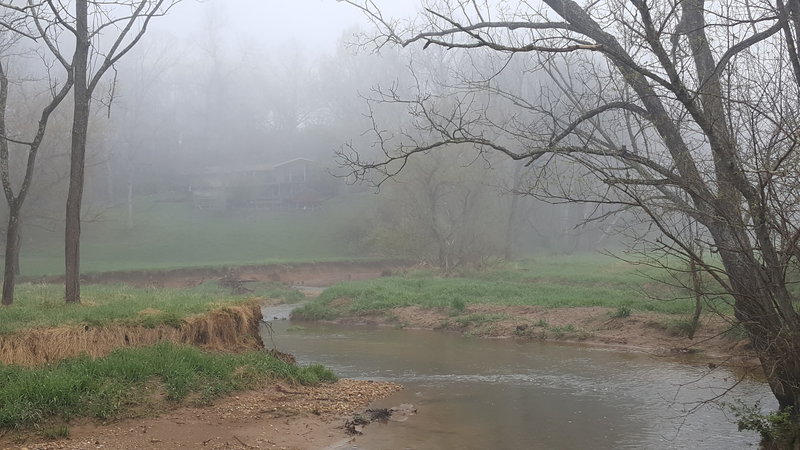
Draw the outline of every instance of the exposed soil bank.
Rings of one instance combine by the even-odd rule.
[[[343,261],[339,262],[322,262],[287,264],[279,264],[186,268],[163,270],[125,271],[82,274],[82,281],[89,284],[108,284],[121,283],[145,287],[149,286],[174,288],[191,287],[208,280],[221,278],[233,274],[242,279],[270,282],[278,282],[291,285],[328,286],[341,281],[370,279],[384,276],[408,266],[408,264],[401,261]],[[26,279],[25,282],[63,283],[63,276]]]
[[[336,383],[314,387],[297,386],[279,382],[267,382],[263,389],[245,392],[216,401],[212,406],[174,408],[168,404],[147,413],[155,417],[128,419],[106,424],[84,419],[69,424],[69,438],[48,442],[30,434],[21,435],[12,430],[0,430],[0,448],[58,449],[203,448],[264,448],[317,449],[349,440],[343,426],[346,420],[364,409],[372,402],[401,389],[398,384],[348,380],[341,380]],[[237,351],[263,347],[259,332],[262,299],[242,307],[228,307],[206,314],[185,319],[180,327],[163,326],[152,328],[134,326],[72,327],[27,330],[0,337],[0,362],[31,365],[55,361],[82,353],[95,357],[104,355],[119,347],[151,345],[161,340],[194,345],[210,350]],[[344,280],[368,279],[387,275],[404,267],[400,262],[339,262],[252,266],[228,268],[200,268],[157,271],[99,273],[84,276],[85,283],[122,283],[140,286],[179,288],[197,285],[205,281],[232,276],[244,280],[279,282],[292,285],[325,286]],[[34,280],[40,282],[61,282],[60,276]]]
[[[0,363],[30,366],[56,361],[83,354],[95,357],[105,356],[116,348],[150,346],[162,341],[198,346],[203,349],[234,352],[264,348],[259,333],[259,326],[262,316],[260,303],[254,301],[245,305],[225,307],[208,313],[183,319],[178,327],[164,325],[151,328],[140,326],[110,325],[97,327],[88,326],[76,326],[22,330],[8,335],[0,336]]]
[[[473,336],[492,338],[510,338],[526,340],[550,340],[608,347],[620,350],[645,352],[658,356],[678,356],[690,354],[698,358],[707,358],[710,363],[746,366],[758,365],[748,340],[726,337],[726,332],[732,325],[715,315],[705,316],[693,340],[681,335],[680,324],[675,316],[653,313],[633,313],[627,317],[613,318],[614,309],[595,307],[546,308],[535,306],[470,305],[456,314],[450,309],[438,308],[426,309],[415,306],[395,308],[381,313],[340,318],[335,322],[347,324],[363,324],[454,331]]]
[[[70,438],[49,442],[41,442],[33,440],[21,441],[11,431],[0,437],[0,448],[59,449],[171,449],[175,448],[242,449],[319,449],[347,439],[343,424],[347,418],[367,407],[372,402],[402,388],[395,384],[343,379],[335,383],[312,387],[308,387],[277,383],[258,391],[245,392],[219,401],[211,407],[185,407],[170,411],[156,418],[128,419],[106,425],[87,423],[70,427]]]

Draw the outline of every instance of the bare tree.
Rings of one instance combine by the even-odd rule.
[[[168,12],[179,0],[46,0],[40,3],[29,0],[17,6],[11,1],[7,7],[25,10],[35,23],[36,29],[35,39],[40,40],[57,60],[73,78],[73,117],[69,185],[66,208],[65,257],[65,301],[70,302],[80,302],[80,217],[83,195],[86,147],[92,97],[104,76],[114,65],[138,43],[144,35],[151,20]],[[71,57],[62,50],[64,34],[74,36],[74,51]],[[113,82],[111,86],[113,100]]]
[[[399,176],[394,179],[397,183],[386,185],[377,225],[372,230],[372,239],[376,249],[389,255],[401,255],[419,259],[438,267],[446,274],[464,266],[481,267],[491,258],[499,258],[502,253],[501,231],[505,225],[501,219],[505,212],[499,194],[491,184],[492,174],[475,167],[467,167],[475,156],[471,148],[464,151],[426,155],[410,162],[410,166]]]
[[[42,108],[36,125],[28,139],[25,135],[25,129],[16,129],[7,119],[9,96],[9,67],[11,56],[27,52],[18,45],[22,38],[33,37],[32,26],[29,15],[30,9],[25,7],[3,6],[2,16],[0,22],[5,30],[2,34],[0,62],[0,178],[8,208],[8,221],[5,238],[4,270],[2,300],[3,305],[12,305],[14,298],[16,276],[19,272],[19,255],[21,244],[22,208],[30,189],[36,170],[36,160],[45,135],[51,115],[66,97],[73,85],[73,74],[68,71],[63,75],[63,80],[59,81],[53,72],[48,70],[48,94],[50,98]],[[14,146],[26,154],[23,175],[16,183],[11,174],[11,150]]]
[[[549,76],[553,84],[516,89],[498,84],[496,75],[464,70],[471,83],[447,93],[453,107],[444,112],[428,92],[400,102],[416,119],[426,139],[411,142],[401,134],[376,133],[382,156],[375,160],[346,148],[339,155],[356,176],[379,175],[378,182],[399,172],[411,156],[459,144],[472,144],[481,152],[502,154],[539,172],[541,180],[556,174],[561,181],[545,193],[564,200],[617,205],[622,209],[638,209],[661,233],[660,248],[684,256],[713,279],[732,299],[735,316],[747,330],[780,408],[800,419],[800,319],[788,286],[800,254],[800,151],[800,54],[796,43],[800,35],[800,0],[680,1],[612,0],[586,3],[569,0],[543,0],[541,7],[523,1],[516,9],[492,8],[490,1],[432,1],[417,22],[405,27],[384,17],[371,0],[351,2],[376,24],[380,34],[369,41],[379,46],[390,44],[431,46],[526,60],[526,73]],[[709,241],[703,243],[722,263],[717,265],[696,251],[680,231],[688,216],[702,227]],[[598,192],[556,170],[566,163],[578,166],[582,176],[590,175],[605,183],[605,190]],[[502,118],[490,114],[473,93],[478,90],[490,91],[494,102],[505,102],[508,112]]]

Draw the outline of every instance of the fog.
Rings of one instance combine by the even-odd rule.
[[[369,24],[361,12],[350,6],[333,0],[304,0],[287,2],[278,0],[195,0],[182,3],[174,13],[160,19],[154,23],[153,29],[172,35],[179,39],[201,37],[210,22],[219,23],[224,30],[222,37],[226,45],[243,44],[272,49],[299,44],[306,52],[317,57],[334,53],[340,40],[346,36],[345,31],[357,27],[366,28]],[[411,17],[418,9],[416,2],[384,2],[379,3],[388,15],[396,17]]]
[[[341,156],[355,150],[368,159],[381,154],[374,135],[375,127],[395,136],[405,136],[414,123],[406,110],[375,100],[389,90],[410,95],[421,87],[443,90],[466,61],[440,49],[383,47],[379,52],[362,42],[374,27],[360,10],[338,1],[189,0],[177,3],[164,17],[155,17],[141,41],[104,76],[93,98],[87,149],[87,174],[82,217],[87,227],[83,237],[89,248],[108,249],[110,235],[130,249],[164,232],[180,234],[189,227],[200,230],[198,240],[181,245],[204,245],[202,227],[207,219],[243,239],[284,240],[267,222],[277,220],[318,223],[306,232],[322,234],[339,246],[319,250],[286,250],[248,255],[241,262],[274,258],[293,258],[381,256],[416,259],[450,267],[547,253],[585,251],[616,246],[621,221],[586,223],[588,218],[604,211],[582,204],[549,204],[520,193],[533,184],[533,174],[502,158],[477,158],[474,148],[454,146],[447,154],[420,155],[402,174],[382,183],[379,172],[356,181]],[[68,99],[54,114],[37,161],[35,178],[23,213],[23,262],[33,256],[54,262],[59,258],[67,177],[71,110]],[[47,95],[47,78],[63,77],[51,58],[37,58],[43,49],[25,41],[11,48],[29,52],[21,57],[7,50],[4,63],[12,70],[9,109],[14,111],[12,135],[31,129]],[[415,2],[378,2],[387,17],[411,19],[420,8]],[[251,235],[236,218],[265,223],[261,234]],[[85,263],[102,265],[101,250],[84,252]],[[24,159],[21,153],[12,157],[12,174],[22,174]],[[474,67],[489,70],[504,61],[486,58]],[[147,258],[162,258],[157,250],[133,264],[148,266]],[[61,35],[63,50],[72,49],[67,34]],[[99,48],[107,48],[110,38],[100,35]],[[107,259],[131,257],[122,250]],[[55,262],[40,271],[56,270]]]

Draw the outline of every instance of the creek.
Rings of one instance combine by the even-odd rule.
[[[388,407],[411,402],[419,412],[407,421],[368,425],[364,435],[338,449],[716,449],[757,448],[758,434],[738,431],[731,414],[710,400],[730,390],[721,401],[743,400],[747,403],[761,402],[765,408],[775,408],[775,401],[765,383],[747,378],[736,385],[741,376],[722,367],[711,370],[699,359],[682,361],[636,353],[557,343],[474,338],[443,332],[286,321],[291,305],[264,309],[265,318],[271,319],[272,334],[263,329],[265,345],[294,354],[301,364],[318,363],[326,365],[341,377],[397,382],[405,386],[405,390],[378,402],[374,407]]]

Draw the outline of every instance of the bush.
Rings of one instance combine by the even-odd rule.
[[[727,403],[723,405],[728,407],[736,418],[739,431],[745,430],[758,432],[764,441],[762,444],[767,443],[771,443],[776,444],[776,448],[785,448],[779,444],[785,439],[790,438],[797,430],[798,425],[794,420],[794,409],[790,407],[780,411],[776,411],[765,414],[761,412],[761,406],[758,401],[753,405],[748,405],[738,399],[734,404]]]

